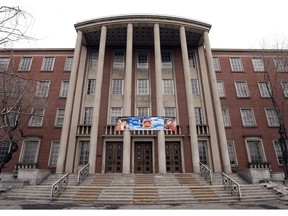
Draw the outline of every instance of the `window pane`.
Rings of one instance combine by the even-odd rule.
[[[167,51],[163,51],[161,54],[162,63],[162,67],[165,68],[172,68],[172,64],[171,53]]]
[[[219,97],[225,97],[225,94],[224,85],[223,81],[217,81],[217,85]]]
[[[61,97],[67,97],[68,95],[69,85],[69,81],[62,81],[61,85],[60,96]]]
[[[273,142],[276,155],[277,159],[279,165],[282,165],[283,163],[283,156],[280,144],[279,142],[274,140]]]
[[[96,51],[90,51],[90,61],[89,68],[97,68],[98,62],[98,52]]]
[[[200,93],[199,87],[199,83],[197,79],[191,79],[192,90],[192,94],[195,95],[199,95]]]
[[[122,108],[120,107],[114,107],[112,108],[111,109],[111,124],[116,124],[116,121],[118,117],[122,115]]]
[[[36,140],[38,141],[34,140],[36,141],[27,141],[25,142],[25,146],[23,158],[22,162],[27,163],[35,163],[36,156],[38,147],[38,142],[40,141]]]
[[[62,127],[64,122],[64,117],[65,109],[58,109],[57,112],[56,121],[55,126],[58,127]]]
[[[50,157],[49,166],[55,166],[57,165],[59,150],[60,145],[60,141],[52,141],[51,149],[51,153]]]
[[[137,80],[137,94],[140,95],[148,95],[149,93],[149,80],[144,80],[145,79],[141,80]]]
[[[237,97],[249,97],[250,95],[248,89],[247,83],[244,81],[235,81],[235,85],[236,89]]]
[[[195,55],[195,51],[193,50],[188,50],[188,54],[189,66],[191,68],[196,68]]]
[[[260,141],[247,141],[250,155],[251,162],[261,162],[263,161],[262,156],[261,144]]]
[[[242,121],[244,127],[252,127],[256,126],[256,124],[253,111],[252,109],[241,109],[241,113]]]
[[[137,68],[143,69],[148,68],[148,53],[143,51],[144,52],[140,51],[142,52],[138,52],[137,57]]]
[[[113,61],[113,68],[116,69],[124,69],[124,64],[125,66],[124,62],[125,58],[124,60],[124,52],[122,51],[115,51]]]
[[[71,71],[72,69],[73,61],[73,57],[67,57],[66,60],[65,64],[64,71]]]
[[[94,95],[95,94],[96,84],[96,79],[90,79],[88,80],[87,93],[89,95]]]
[[[270,86],[268,83],[264,82],[258,82],[259,89],[261,97],[267,98],[271,97],[270,94],[271,91]]]
[[[88,141],[81,141],[80,144],[80,152],[79,165],[86,165],[89,161],[89,154],[90,142]]]
[[[86,125],[92,125],[93,109],[93,107],[85,107],[84,110],[84,120],[83,124]]]
[[[21,60],[20,65],[18,70],[21,71],[29,71],[31,66],[32,61],[32,57],[22,57]]]
[[[50,84],[50,81],[38,81],[37,84],[36,91],[36,95],[34,96],[39,97],[45,98],[48,97]]]
[[[6,71],[8,68],[10,61],[10,57],[0,57],[0,71]]]
[[[168,117],[176,117],[176,111],[175,107],[165,107],[164,110],[165,115],[164,113],[164,115]]]
[[[112,80],[112,94],[115,94],[119,95],[123,94],[123,80],[122,80],[114,79],[116,80]]]
[[[174,81],[171,79],[172,80],[168,79],[170,80],[166,79],[168,80],[163,80],[163,94],[166,95],[173,95],[174,93]]]
[[[147,107],[138,107],[137,110],[138,116],[149,116],[149,108]]]
[[[29,126],[36,127],[41,127],[43,122],[44,114],[44,109],[42,108],[36,108],[34,109],[33,110],[32,115],[29,122]]]
[[[235,150],[235,146],[234,141],[231,140],[227,140],[228,154],[229,154],[230,164],[233,165],[237,165],[236,155]]]
[[[230,127],[231,125],[230,119],[229,112],[227,108],[223,108],[222,110],[222,114],[225,128],[226,127]]]
[[[199,155],[200,162],[206,165],[208,165],[208,159],[207,142],[205,141],[198,141]]]
[[[214,69],[216,72],[219,71],[221,71],[220,62],[219,63],[219,58],[215,57],[213,57],[213,61]]]
[[[243,71],[241,59],[238,57],[230,57],[230,63],[232,71],[235,72]]]
[[[259,72],[263,72],[264,70],[264,63],[262,59],[260,58],[252,58],[252,62],[254,70],[254,71]]]
[[[276,110],[272,108],[270,109],[265,109],[266,116],[267,120],[269,126],[274,127],[278,127],[280,125],[278,119],[276,112]]]
[[[202,111],[202,108],[200,107],[196,107],[194,108],[195,116],[195,120],[197,125],[205,124],[204,123]]]
[[[53,71],[54,61],[55,58],[53,57],[44,57],[41,70],[44,71]]]

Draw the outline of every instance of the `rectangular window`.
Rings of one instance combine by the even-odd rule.
[[[176,108],[174,107],[165,107],[164,110],[164,115],[170,117],[176,117]]]
[[[111,117],[111,124],[116,124],[117,118],[121,116],[122,116],[122,108],[120,107],[112,107],[111,110],[111,115],[110,113]]]
[[[235,149],[235,144],[233,140],[227,140],[227,144],[229,157],[230,161],[230,165],[234,166],[237,165],[237,161]]]
[[[69,56],[70,57],[66,57],[65,66],[64,67],[64,71],[71,71],[72,69],[73,61],[73,57]]]
[[[242,98],[246,98],[250,96],[247,83],[246,81],[235,81],[235,85],[237,97]]]
[[[60,97],[66,98],[68,95],[69,85],[69,81],[63,81],[61,82]]]
[[[112,79],[112,94],[117,95],[122,95],[123,93],[123,80],[114,79],[113,81]]]
[[[114,52],[113,61],[113,68],[116,69],[124,69],[125,64],[124,60],[125,61],[124,51],[121,51],[119,50]]]
[[[140,69],[147,69],[148,67],[148,53],[145,51],[139,51],[137,54],[137,68]]]
[[[191,79],[192,93],[194,95],[200,95],[199,83],[198,79]]]
[[[43,98],[47,98],[49,93],[50,83],[50,81],[45,81],[41,80],[43,81],[38,81],[37,83],[35,95],[37,97]]]
[[[139,107],[138,106],[137,111],[138,116],[149,116],[149,108],[147,107]]]
[[[137,82],[137,95],[149,95],[149,80],[147,79],[138,79]]]
[[[215,72],[217,72],[221,71],[220,62],[218,57],[213,57],[213,63]]]
[[[22,57],[19,65],[18,71],[30,71],[31,66],[32,62],[32,57]]]
[[[50,154],[49,165],[51,167],[56,167],[57,165],[59,151],[60,145],[60,141],[52,141],[51,146]]]
[[[279,123],[278,117],[275,109],[273,108],[265,108],[266,117],[268,124],[268,126],[273,127],[279,127],[280,124]]]
[[[230,57],[229,60],[230,58],[230,63],[232,72],[243,72],[243,68],[242,64],[241,59],[240,57]]]
[[[244,127],[255,127],[256,125],[256,121],[254,115],[253,109],[249,108],[241,108],[240,111],[241,109],[241,114],[242,122]]]
[[[42,127],[44,116],[44,111],[46,111],[42,108],[34,108],[33,107],[31,116],[29,122],[28,126],[29,125],[31,127]]]
[[[283,165],[283,156],[280,144],[278,140],[273,140],[273,144],[274,146],[275,152],[277,159],[277,161],[279,165]]]
[[[166,95],[173,95],[174,93],[174,81],[171,79],[164,79],[166,80],[162,80],[163,86],[163,94]]]
[[[287,81],[283,81],[281,84],[282,86],[284,97],[286,97],[287,99],[288,95],[288,82]]]
[[[188,56],[189,66],[190,68],[194,68],[195,70],[196,66],[195,55],[195,51],[193,50],[188,50]]]
[[[10,57],[0,57],[0,71],[6,71],[8,68],[10,61]]]
[[[200,125],[204,124],[203,114],[202,109],[201,107],[195,107],[194,109],[195,117],[196,125]]]
[[[6,141],[0,140],[0,161],[2,161],[8,152],[10,147],[10,142]]]
[[[88,79],[87,94],[88,95],[94,95],[95,94],[96,84],[96,79]]]
[[[90,142],[88,141],[80,141],[80,152],[79,165],[83,166],[87,164],[89,161],[89,156]]]
[[[44,57],[43,60],[41,68],[41,71],[53,71],[54,64],[55,58],[56,57]]]
[[[226,96],[225,92],[224,83],[223,81],[217,81],[217,85],[219,97],[222,98]]]
[[[55,124],[56,127],[62,127],[64,122],[64,117],[65,109],[63,108],[58,108],[57,110]]]
[[[163,51],[161,54],[162,66],[162,68],[172,68],[172,63],[171,52],[167,51]]]
[[[26,139],[24,142],[24,150],[22,160],[23,163],[36,163],[37,159],[36,159],[38,151],[39,145],[40,140],[37,138],[32,138],[30,139]]]
[[[228,108],[222,108],[222,115],[224,123],[224,126],[227,127],[231,127],[231,124],[229,112]]]
[[[94,69],[97,68],[98,62],[98,51],[90,51],[90,58],[89,67],[90,69]]]
[[[247,141],[247,142],[250,158],[250,162],[255,163],[260,163],[264,161],[263,158],[263,154],[262,145],[260,141],[256,140],[251,140]]]
[[[208,165],[208,150],[207,141],[203,140],[199,140],[198,143],[199,152],[199,156],[200,162],[206,165]]]
[[[93,109],[93,107],[85,107],[84,110],[84,117],[83,124],[86,125],[92,125]]]
[[[258,85],[261,97],[264,98],[269,98],[271,97],[270,92],[271,94],[271,88],[269,83],[265,82],[258,82]]]
[[[264,63],[262,58],[252,58],[252,62],[253,66],[255,72],[264,72]]]
[[[284,72],[288,71],[288,67],[287,63],[284,58],[276,58],[274,59],[275,67],[277,72]]]

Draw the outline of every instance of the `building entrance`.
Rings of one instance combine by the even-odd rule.
[[[152,173],[153,171],[152,149],[152,142],[135,142],[134,153],[134,173]]]
[[[165,144],[166,162],[166,169],[167,173],[180,173],[182,172],[181,159],[181,146],[179,142],[166,142]]]
[[[106,144],[106,155],[105,168],[105,172],[108,173],[120,173],[122,172],[123,156],[123,143],[121,142],[109,142],[107,143]]]

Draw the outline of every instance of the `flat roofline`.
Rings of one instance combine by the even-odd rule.
[[[5,48],[4,49],[0,49],[1,52],[10,51],[74,51],[75,48],[8,48],[10,49]]]

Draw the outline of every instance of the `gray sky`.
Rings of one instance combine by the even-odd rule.
[[[288,0],[282,0],[220,0],[145,0],[141,1],[133,0],[85,0],[79,1],[69,0],[51,0],[47,1],[37,0],[1,0],[1,5],[10,6],[20,6],[20,8],[30,13],[34,18],[34,23],[30,28],[31,35],[39,39],[37,42],[25,42],[13,44],[15,48],[73,48],[76,40],[76,32],[74,28],[75,23],[91,19],[109,16],[132,14],[155,14],[176,16],[204,22],[212,25],[210,32],[210,42],[212,48],[263,48],[263,41],[267,42],[276,39],[281,41],[288,37]]]

